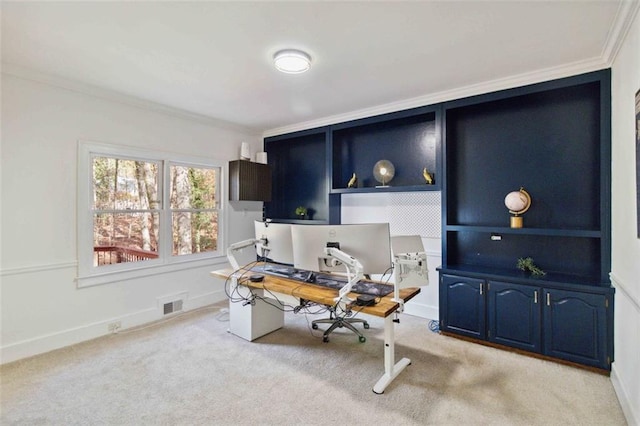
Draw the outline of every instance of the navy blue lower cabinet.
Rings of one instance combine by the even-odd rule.
[[[607,328],[607,311],[610,307],[608,296],[600,294],[592,294],[561,290],[544,290],[544,354],[550,356],[601,368],[610,369],[610,357],[608,349]]]
[[[440,290],[440,328],[444,331],[450,331],[459,334],[482,339],[486,339],[486,320],[485,297],[486,285],[485,280],[458,276],[442,275]]]
[[[487,295],[488,335],[488,341],[530,351],[541,352],[541,310],[542,292],[541,288],[517,284],[489,281]]]
[[[440,329],[444,332],[473,338],[557,359],[610,371],[613,360],[613,288],[585,288],[585,291],[562,289],[506,281],[497,281],[490,277],[455,275],[440,271]]]

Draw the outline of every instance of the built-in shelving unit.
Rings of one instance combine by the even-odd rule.
[[[263,143],[274,171],[273,186],[273,201],[265,206],[265,216],[279,221],[296,222],[295,211],[296,206],[306,206],[311,213],[310,220],[320,223],[340,223],[340,194],[372,192],[419,191],[439,191],[441,187],[439,179],[441,127],[440,123],[441,111],[440,106],[430,106],[365,118],[314,129],[266,138]],[[391,161],[395,168],[395,176],[388,186],[383,187],[374,179],[373,169],[376,162],[383,159]],[[433,179],[433,184],[428,184],[422,174],[425,167]],[[354,172],[359,182],[354,188],[347,185]]]
[[[339,223],[340,205],[340,198],[330,194],[330,186],[327,172],[329,165],[329,150],[327,146],[329,127],[325,127],[272,137],[264,139],[264,148],[268,156],[268,160],[273,172],[272,177],[272,201],[265,204],[265,217],[276,221],[294,223],[300,221],[295,212],[296,208],[300,206],[307,208],[308,214],[305,223]]]
[[[299,204],[309,209],[313,223],[339,223],[341,194],[394,191],[442,191],[442,260],[439,293],[440,331],[469,337],[609,371],[613,357],[613,289],[608,275],[611,267],[610,206],[611,130],[610,69],[571,77],[347,122],[264,139],[264,145],[274,172],[272,201],[265,206],[266,218],[296,223],[295,210]],[[522,228],[510,228],[510,215],[504,204],[505,195],[524,187],[533,199]],[[388,187],[379,188],[373,176],[374,163],[384,158],[395,165],[395,176]],[[530,256],[547,274],[536,277],[516,269],[517,259]],[[433,185],[427,185],[422,174],[425,167],[434,178]],[[347,187],[354,172],[359,180],[355,187]]]
[[[349,122],[331,126],[332,170],[332,193],[343,193],[393,191],[411,191],[440,190],[439,177],[436,172],[440,165],[440,107],[424,107]],[[388,187],[380,188],[380,183],[374,179],[373,169],[376,162],[383,159],[388,160],[395,166],[395,175]],[[347,185],[354,172],[358,178],[358,185],[350,189]],[[423,174],[425,167],[433,178],[433,184],[427,184]]]
[[[445,103],[443,107],[444,132],[443,235],[443,263],[441,267],[440,302],[441,330],[468,336],[608,370],[613,357],[612,328],[613,293],[608,276],[610,265],[610,72],[606,70]],[[523,186],[532,197],[531,207],[524,215],[524,228],[509,228],[509,211],[504,204],[505,195]],[[517,258],[531,257],[546,275],[534,276],[516,269]],[[564,320],[582,318],[586,323]],[[556,347],[562,338],[566,347]],[[519,317],[527,312],[526,321]]]

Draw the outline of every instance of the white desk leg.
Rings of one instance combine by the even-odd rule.
[[[385,316],[384,343],[384,362],[385,372],[372,389],[375,394],[382,394],[386,388],[411,362],[408,358],[403,358],[397,363],[395,363],[395,351],[394,342],[395,344],[394,331],[395,324],[393,321],[393,315]]]

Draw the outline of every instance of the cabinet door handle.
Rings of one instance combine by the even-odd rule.
[[[480,295],[483,295],[484,291],[484,283],[480,283]]]
[[[534,304],[538,304],[538,291],[536,291],[538,290],[534,291]]]
[[[546,300],[547,306],[551,306],[551,304],[550,293],[547,293],[546,296]]]

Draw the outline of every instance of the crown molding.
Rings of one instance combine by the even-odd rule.
[[[4,62],[1,63],[1,73],[7,75],[48,85],[110,101],[119,103],[172,116],[178,118],[197,122],[217,127],[252,135],[259,135],[261,130],[242,126],[238,124],[188,111],[124,94],[119,92],[88,84],[83,83],[27,68]]]
[[[267,130],[263,133],[263,137],[273,136],[345,122],[349,121],[438,103],[523,86],[598,70],[608,67],[606,62],[600,57],[585,60],[563,65],[515,75],[427,95],[381,105],[323,118]]]
[[[602,51],[602,57],[609,67],[612,65],[627,35],[640,8],[640,0],[627,0],[620,3],[613,25],[611,27]]]

